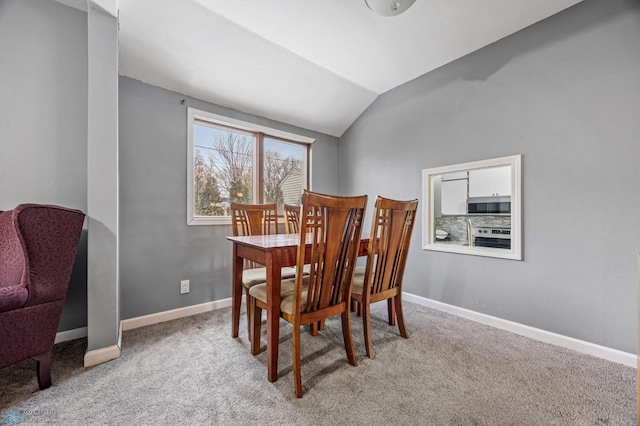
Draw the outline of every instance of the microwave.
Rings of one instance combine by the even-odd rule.
[[[472,215],[492,215],[511,214],[511,197],[475,197],[473,198],[469,198],[467,202],[467,214]]]

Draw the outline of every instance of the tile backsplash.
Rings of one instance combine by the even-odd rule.
[[[511,215],[492,215],[472,216],[462,215],[460,216],[443,216],[435,219],[435,229],[448,232],[450,241],[464,243],[468,243],[467,228],[467,219],[469,219],[473,227],[486,227],[507,228],[511,227]]]

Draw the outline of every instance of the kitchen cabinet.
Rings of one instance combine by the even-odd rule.
[[[481,169],[469,170],[469,197],[511,196],[511,166],[496,167]]]
[[[468,180],[466,171],[462,173],[455,173],[443,174],[442,179],[441,208],[441,213],[445,215],[467,215],[467,184]]]

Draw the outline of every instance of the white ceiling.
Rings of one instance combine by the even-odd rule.
[[[119,74],[190,96],[245,112],[339,137],[380,94],[567,8],[582,0],[419,0],[404,13],[393,18],[374,15],[362,0],[119,0],[120,25]]]

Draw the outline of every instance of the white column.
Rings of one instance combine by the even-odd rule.
[[[116,14],[116,0],[87,1],[88,24],[88,195],[87,199],[88,219],[88,274],[87,278],[88,346],[84,362],[86,367],[117,358],[120,354],[119,272],[118,267],[118,143],[118,22]]]

